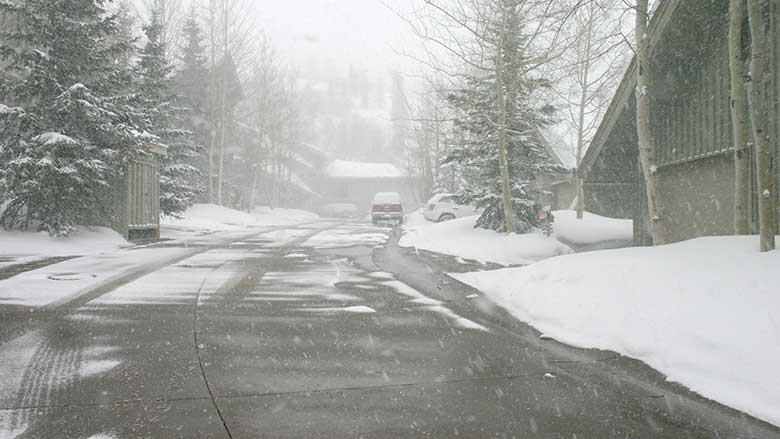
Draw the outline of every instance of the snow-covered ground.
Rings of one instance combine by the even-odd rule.
[[[189,252],[186,248],[146,248],[144,249],[120,250],[94,254],[68,260],[33,270],[20,273],[8,279],[0,280],[0,304],[34,307],[52,306],[65,303],[101,285],[105,285],[130,272],[158,267]]]
[[[101,227],[83,228],[68,238],[53,238],[45,233],[15,232],[0,232],[0,268],[54,256],[81,256],[43,267],[23,272],[0,282],[0,302],[9,305],[36,307],[51,306],[66,302],[88,291],[111,282],[130,272],[151,269],[192,253],[192,249],[186,246],[170,248],[155,248],[151,246],[133,246],[111,229]],[[184,218],[178,220],[164,219],[163,237],[172,237],[190,242],[202,234],[207,234],[207,239],[215,239],[211,232],[224,232],[216,238],[228,236],[236,237],[261,232],[263,228],[300,224],[313,221],[318,218],[315,214],[297,210],[259,208],[251,214],[213,205],[195,205],[185,213]],[[307,231],[269,232],[265,238],[282,240],[294,238]]]
[[[399,242],[400,247],[408,247],[456,256],[461,258],[504,265],[525,265],[553,256],[571,253],[571,249],[553,237],[546,237],[539,233],[519,234],[501,234],[489,230],[474,228],[477,216],[466,217],[442,223],[421,223],[417,212],[407,216],[404,233]]]
[[[252,227],[290,225],[313,221],[319,218],[316,214],[301,210],[263,207],[259,207],[250,213],[212,204],[196,204],[182,214],[180,218],[162,217],[162,226],[169,228],[206,230],[213,231],[229,231],[246,229]]]
[[[617,219],[604,217],[584,211],[583,219],[579,220],[576,216],[576,210],[561,210],[552,212],[555,218],[553,226],[554,236],[563,241],[573,244],[582,245],[593,244],[601,242],[619,241],[630,242],[633,238],[633,220]]]
[[[90,254],[100,253],[113,250],[130,244],[123,237],[113,230],[103,227],[81,227],[70,236],[63,238],[52,237],[46,232],[35,232],[7,231],[0,229],[0,268],[12,265],[29,262],[48,257]]]
[[[457,279],[482,291],[517,317],[557,340],[579,347],[608,349],[641,360],[678,382],[703,395],[780,426],[780,382],[776,368],[780,361],[780,251],[760,254],[757,237],[709,237],[659,247],[607,250],[556,257],[525,267],[451,275]]]
[[[414,211],[406,215],[404,221],[404,229],[407,229],[420,226],[428,225],[433,224],[423,216],[422,208]]]

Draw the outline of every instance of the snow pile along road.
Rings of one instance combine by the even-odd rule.
[[[93,254],[110,251],[129,244],[123,237],[116,232],[106,227],[81,227],[68,237],[60,238],[52,237],[46,232],[0,231],[0,267],[27,262],[48,257]]]
[[[571,253],[571,249],[554,238],[544,236],[540,233],[518,234],[501,234],[489,230],[473,228],[478,216],[472,216],[441,223],[433,223],[407,228],[399,243],[400,247],[408,247],[440,253],[483,262],[489,262],[505,265],[526,265],[549,257]]]
[[[664,246],[600,251],[552,258],[527,267],[450,275],[480,290],[517,317],[557,340],[579,347],[607,349],[641,360],[678,382],[703,395],[780,426],[780,380],[776,374],[780,361],[780,251],[759,254],[758,237],[709,237]]]
[[[251,213],[241,211],[212,204],[195,204],[181,215],[181,218],[161,217],[163,225],[170,227],[216,231],[230,231],[262,226],[277,226],[292,225],[312,221],[320,218],[315,214],[300,210],[262,207],[258,207]]]
[[[562,210],[552,212],[555,218],[554,225],[554,236],[560,240],[568,243],[580,245],[594,244],[602,242],[612,242],[616,241],[629,242],[633,241],[633,220],[609,218],[585,212],[582,220],[576,218],[576,210]]]

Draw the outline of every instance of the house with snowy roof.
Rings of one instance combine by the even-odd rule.
[[[407,209],[422,202],[416,194],[415,187],[416,179],[410,177],[395,165],[391,163],[381,163],[340,160],[331,160],[322,177],[320,186],[325,200],[329,203],[350,203],[361,209],[369,207],[374,195],[379,192],[399,192]]]
[[[305,142],[300,142],[291,146],[284,159],[274,167],[278,169],[263,169],[259,184],[268,199],[277,192],[277,200],[264,200],[262,196],[258,197],[258,202],[266,201],[277,204],[317,210],[329,204],[344,203],[354,204],[359,210],[367,209],[375,193],[380,192],[399,192],[407,206],[413,206],[422,202],[416,194],[415,187],[416,179],[409,177],[393,163],[351,161],[335,159],[318,147]]]

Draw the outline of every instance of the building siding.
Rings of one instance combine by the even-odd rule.
[[[701,236],[733,234],[734,183],[732,127],[730,113],[730,89],[727,40],[728,24],[728,2],[713,0],[689,0],[680,3],[661,36],[653,35],[657,40],[652,67],[655,80],[651,89],[653,100],[653,128],[658,150],[660,200],[664,208],[664,215],[673,225],[675,241]],[[625,104],[616,107],[614,103],[626,98],[625,89],[634,87],[635,77],[632,65],[600,130],[604,135],[596,137],[599,144],[586,157],[585,184],[587,209],[606,216],[634,217],[637,241],[642,243],[647,227],[645,201],[636,156],[637,150],[634,97],[630,96]],[[780,173],[778,140],[780,136],[780,0],[769,0],[771,17],[771,63],[773,67],[773,79],[769,92],[772,104],[769,110],[775,151],[773,193],[777,197],[778,221],[780,226]],[[758,202],[754,189],[754,206]]]
[[[664,167],[660,170],[659,191],[663,195],[664,209],[664,216],[672,225],[673,234],[672,241],[678,241],[694,237],[732,234],[734,225],[733,220],[734,196],[733,192],[734,176],[733,161],[731,156],[716,156]]]

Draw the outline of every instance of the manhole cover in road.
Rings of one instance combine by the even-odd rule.
[[[55,274],[48,275],[48,279],[58,281],[74,281],[93,278],[98,277],[94,274],[76,273],[57,273]]]

